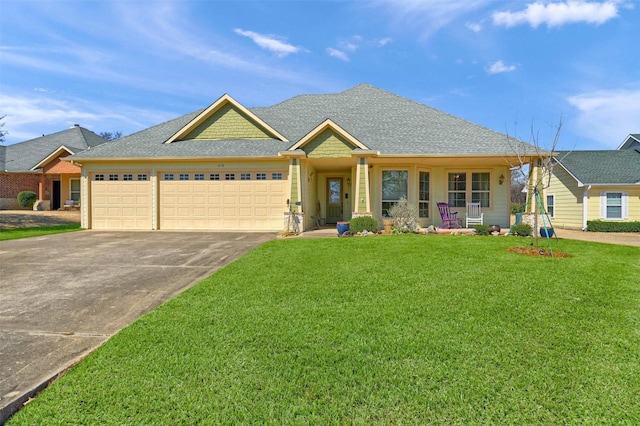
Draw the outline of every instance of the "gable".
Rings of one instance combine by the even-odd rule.
[[[328,158],[351,157],[353,151],[356,147],[332,129],[327,129],[322,132],[313,139],[308,141],[301,149],[306,153],[308,158]]]
[[[262,140],[273,139],[287,141],[282,135],[257,116],[228,95],[224,95],[201,113],[171,136],[165,143],[170,144],[176,141],[193,139],[200,140]]]
[[[272,137],[260,127],[245,114],[229,103],[220,108],[184,137],[184,139],[208,140],[225,139],[269,139]]]

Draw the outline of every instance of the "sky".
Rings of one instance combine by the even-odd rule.
[[[300,94],[338,93],[364,82],[486,127],[550,149],[558,133],[557,150],[594,149],[616,149],[628,134],[640,132],[640,45],[637,28],[640,21],[640,0],[533,0],[525,1],[493,0],[255,1],[127,0],[1,0],[0,5],[0,116],[6,145],[57,132],[78,124],[95,132],[119,132],[126,135],[208,106],[227,93],[247,108],[269,106]]]

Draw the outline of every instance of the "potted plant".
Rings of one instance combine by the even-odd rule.
[[[540,237],[545,238],[549,238],[553,237],[554,233],[554,229],[553,228],[549,228],[541,227],[540,230]]]

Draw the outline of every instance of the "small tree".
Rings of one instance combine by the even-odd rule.
[[[5,124],[6,123],[2,122],[0,124],[0,143],[4,143],[5,141],[5,136],[8,132],[4,130],[3,129],[3,128]],[[0,117],[0,121],[4,120],[6,116],[7,115],[4,115]]]
[[[108,141],[112,141],[118,139],[123,136],[121,131],[117,131],[113,132],[102,132],[98,135]]]
[[[562,126],[562,116],[555,127],[555,134],[551,143],[544,147],[540,140],[539,131],[535,130],[533,123],[530,128],[530,141],[528,145],[523,143],[518,139],[507,134],[507,140],[512,151],[516,154],[517,162],[514,164],[509,164],[513,173],[517,175],[517,179],[526,182],[527,193],[526,210],[531,208],[531,203],[533,203],[534,224],[533,228],[534,245],[538,249],[538,217],[540,213],[538,204],[536,200],[541,191],[549,187],[551,178],[556,161],[555,158],[557,154],[555,152],[559,139]]]

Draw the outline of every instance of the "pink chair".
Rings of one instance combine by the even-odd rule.
[[[461,228],[460,220],[457,216],[458,212],[451,212],[449,204],[445,202],[438,202],[437,205],[441,216],[442,222],[441,228],[445,229],[456,228]]]

